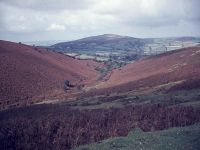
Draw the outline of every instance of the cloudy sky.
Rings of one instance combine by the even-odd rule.
[[[71,40],[93,35],[105,34],[108,33],[126,35],[137,37],[161,37],[184,36],[200,36],[200,0],[0,0],[0,39],[15,41],[28,41],[51,40]]]

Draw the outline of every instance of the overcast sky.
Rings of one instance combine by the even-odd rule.
[[[127,35],[137,37],[160,37],[183,36],[200,36],[200,0],[0,0],[0,39],[15,41],[28,41],[51,40],[71,40],[81,38],[87,36],[110,33],[114,34]]]

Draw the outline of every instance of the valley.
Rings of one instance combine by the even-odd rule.
[[[148,149],[159,149],[164,146],[167,149],[177,148],[183,150],[186,146],[190,149],[197,149],[200,144],[198,139],[200,116],[200,46],[196,44],[190,47],[167,51],[157,54],[139,55],[141,54],[133,52],[137,55],[134,59],[126,57],[124,61],[118,61],[118,57],[122,55],[119,59],[122,60],[123,56],[121,51],[109,53],[109,50],[97,54],[109,57],[109,60],[97,60],[86,56],[87,54],[80,52],[87,58],[82,59],[77,57],[76,52],[62,52],[50,49],[46,47],[31,46],[20,43],[16,43],[5,41],[0,41],[0,70],[1,74],[0,89],[0,149],[89,149],[132,149],[133,146],[137,148]],[[156,144],[155,139],[160,139]],[[124,52],[128,57],[129,50],[128,53]],[[113,38],[109,37],[112,42]],[[89,40],[97,40],[92,38]]]
[[[0,0],[0,150],[200,150],[200,145],[200,20],[200,0],[75,0]]]

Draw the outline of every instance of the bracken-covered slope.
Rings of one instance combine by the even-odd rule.
[[[172,88],[185,88],[189,89],[193,88],[200,87],[200,47],[196,47],[191,47],[165,53],[147,58],[127,65],[121,68],[113,70],[105,79],[105,81],[98,84],[95,89],[99,89],[92,92],[96,94],[99,93],[121,92],[126,91],[137,90],[146,88],[150,88],[176,82],[176,83],[180,83]]]
[[[36,47],[29,46],[21,44],[4,41],[0,41],[0,106],[3,107],[7,105],[20,105],[21,102],[25,103],[29,103],[29,100],[38,99],[38,100],[47,99],[51,97],[55,97],[60,94],[64,92],[64,83],[67,79],[72,85],[75,85],[75,88],[81,85],[88,84],[95,80],[99,73],[94,69],[101,64],[91,60],[77,60],[73,58],[57,53],[49,51],[45,49],[40,49]]]

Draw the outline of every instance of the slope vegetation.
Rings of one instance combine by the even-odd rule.
[[[41,100],[51,98],[62,94],[60,93],[65,93],[64,88],[64,84],[67,79],[71,85],[75,86],[74,88],[82,86],[90,83],[96,80],[98,73],[95,69],[100,66],[102,66],[98,63],[90,60],[77,60],[73,58],[57,53],[35,47],[4,41],[0,41],[0,102],[0,106],[2,107],[10,105],[20,105],[20,103],[28,104],[33,100]]]

